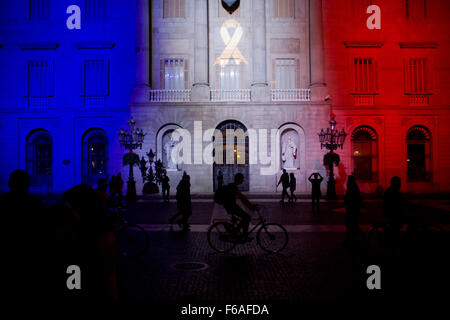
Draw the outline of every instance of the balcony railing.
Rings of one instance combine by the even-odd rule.
[[[311,100],[310,93],[310,89],[271,89],[271,100],[274,101],[309,101]]]
[[[28,97],[28,106],[29,108],[38,109],[44,109],[49,107],[50,105],[50,97]]]
[[[84,106],[87,108],[104,107],[105,105],[105,96],[84,96]]]
[[[150,90],[150,97],[149,95],[150,102],[189,102],[191,99],[191,90],[189,89],[170,89],[168,90]]]
[[[408,104],[411,106],[422,106],[429,105],[429,94],[409,94],[408,97]]]
[[[353,97],[355,106],[361,106],[374,105],[375,103],[375,94],[354,94]]]
[[[251,99],[251,89],[211,89],[211,101],[250,101]]]

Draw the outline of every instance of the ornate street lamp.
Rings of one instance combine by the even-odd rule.
[[[336,129],[336,122],[333,117],[329,123],[329,127],[325,130],[322,128],[319,134],[318,132],[319,140],[321,146],[321,150],[324,146],[329,152],[324,155],[324,165],[329,167],[329,178],[327,186],[327,199],[337,199],[335,187],[334,172],[334,165],[339,165],[340,160],[339,155],[333,152],[338,148],[342,149],[345,141],[346,135],[344,128],[340,131]]]
[[[120,145],[128,151],[123,157],[123,165],[129,165],[129,177],[127,183],[127,194],[126,196],[128,200],[132,200],[136,199],[136,187],[134,178],[133,173],[133,166],[139,163],[139,156],[132,151],[139,148],[142,149],[142,145],[144,140],[145,134],[142,129],[136,128],[136,122],[132,116],[128,122],[129,130],[124,130],[121,128],[118,134],[119,138]]]

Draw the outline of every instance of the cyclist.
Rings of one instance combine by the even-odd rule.
[[[243,183],[244,177],[242,173],[237,173],[234,178],[234,182],[227,185],[224,198],[224,207],[228,214],[237,216],[241,219],[240,226],[242,229],[242,234],[244,242],[253,240],[248,235],[248,230],[251,219],[250,215],[245,211],[236,203],[236,199],[239,199],[245,206],[251,210],[254,210],[258,208],[259,205],[253,204],[249,201],[247,197],[238,190],[238,186]]]

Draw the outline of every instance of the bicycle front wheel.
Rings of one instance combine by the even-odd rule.
[[[211,248],[218,252],[223,253],[227,252],[233,249],[236,245],[236,241],[232,241],[235,240],[232,236],[231,231],[233,228],[232,224],[227,222],[216,222],[209,227],[207,234],[207,239],[209,244]]]
[[[137,225],[125,225],[118,231],[117,235],[117,239],[119,246],[119,250],[122,255],[126,257],[138,257],[144,254],[148,248],[149,243],[149,239],[148,234],[141,226]]]
[[[288,242],[288,233],[285,228],[281,225],[277,223],[268,223],[261,226],[257,233],[257,242],[260,247],[264,250],[270,253],[277,253],[284,249]]]

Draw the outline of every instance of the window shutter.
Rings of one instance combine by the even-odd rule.
[[[186,59],[183,60],[184,64],[184,89],[189,89],[189,75],[188,60]]]
[[[374,69],[373,71],[374,77],[374,88],[372,88],[372,91],[375,92],[379,92],[378,71],[379,73],[378,66],[378,61],[374,61],[373,65]]]
[[[426,85],[425,89],[427,93],[431,93],[433,90],[433,66],[431,60],[432,59],[425,59],[425,85]]]
[[[162,59],[160,61],[160,87],[161,89],[165,89],[165,61],[166,60]]]
[[[272,88],[277,88],[276,77],[276,59],[272,59]]]
[[[300,72],[299,59],[295,59],[295,88],[301,88],[300,83]]]
[[[220,77],[221,66],[220,64],[216,64],[215,67],[215,88],[222,88],[222,85]]]
[[[104,69],[105,67],[104,74],[104,93],[103,93],[105,96],[109,96],[110,92],[110,61],[108,60],[106,60],[104,64]]]

